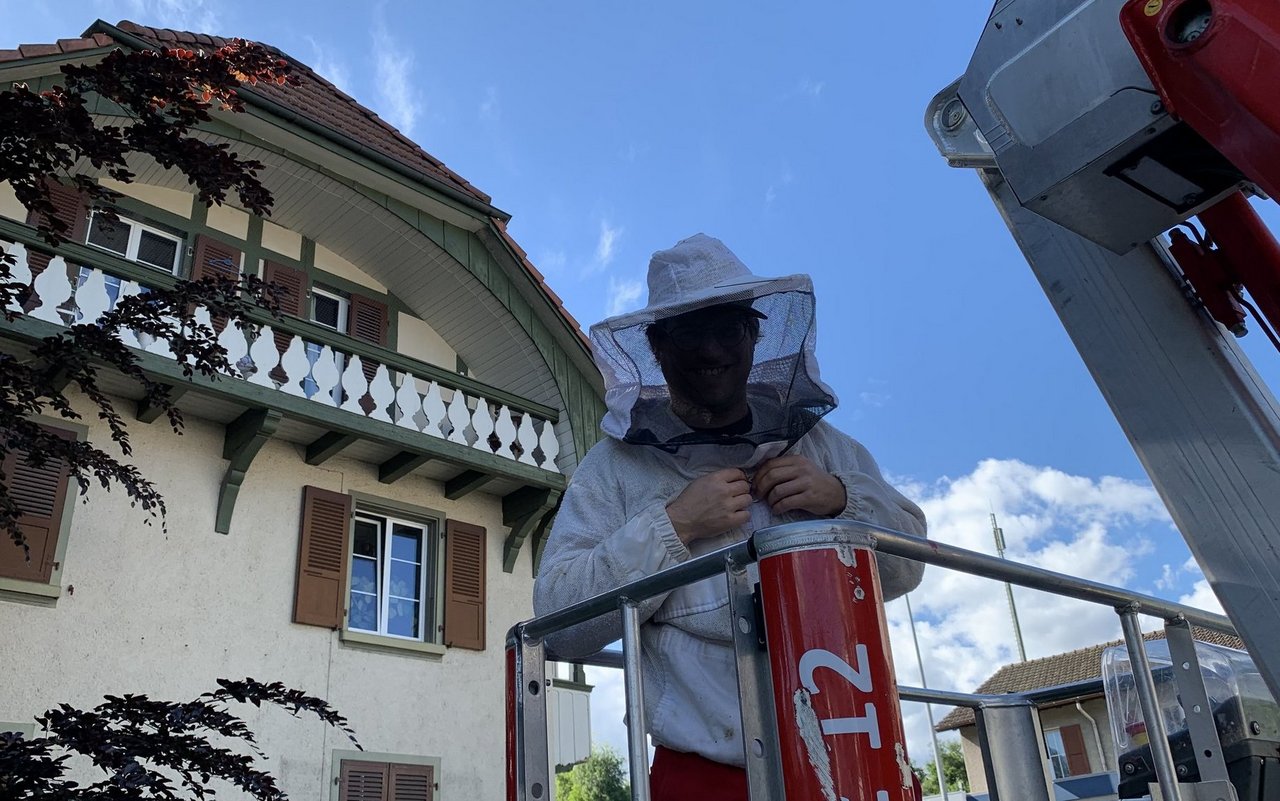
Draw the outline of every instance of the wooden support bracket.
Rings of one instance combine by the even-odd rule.
[[[217,533],[228,534],[233,513],[238,494],[251,464],[263,445],[269,440],[279,426],[283,416],[279,411],[264,409],[249,409],[228,425],[225,431],[223,457],[230,462],[220,488],[215,525]]]

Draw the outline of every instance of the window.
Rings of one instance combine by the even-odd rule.
[[[336,751],[332,762],[332,785],[335,791],[331,797],[337,801],[432,801],[439,790],[440,759],[436,758],[362,752]]]
[[[337,292],[313,286],[311,293],[311,321],[325,327],[341,332],[347,332],[349,305],[348,298]],[[305,345],[306,354],[313,371],[323,349],[323,344],[307,341]],[[310,374],[303,380],[303,388],[307,398],[311,398],[321,389]],[[345,354],[333,350],[333,358],[339,377],[347,366]],[[335,404],[340,406],[344,398],[340,380],[330,391]]]
[[[1090,773],[1090,766],[1082,729],[1080,725],[1073,724],[1045,731],[1046,755],[1054,774],[1056,780]]]
[[[1062,779],[1071,775],[1068,764],[1065,747],[1060,730],[1051,730],[1045,732],[1046,753],[1055,779]]]
[[[293,617],[295,623],[341,631],[342,640],[354,646],[442,655],[446,646],[484,651],[486,644],[486,529],[451,518],[441,526],[439,513],[390,500],[340,493],[313,486],[304,487]]]
[[[183,242],[182,238],[132,219],[118,215],[118,221],[112,222],[96,209],[92,214],[87,235],[87,243],[117,254],[127,259],[171,273],[176,273],[180,260]]]
[[[353,528],[350,568],[350,587],[347,626],[350,630],[427,642],[435,642],[436,572],[438,541],[435,522],[415,522],[388,516],[357,512]]]
[[[311,320],[320,325],[345,333],[347,329],[347,319],[349,307],[349,300],[337,292],[317,287],[312,288]]]

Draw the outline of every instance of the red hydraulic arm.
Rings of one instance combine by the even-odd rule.
[[[1188,124],[1271,197],[1280,197],[1280,103],[1276,102],[1280,75],[1280,4],[1273,0],[1129,0],[1122,9],[1121,26],[1170,113]]]

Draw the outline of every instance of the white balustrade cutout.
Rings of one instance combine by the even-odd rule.
[[[237,375],[224,380],[239,380],[330,407],[553,472],[559,472],[556,463],[560,447],[554,426],[548,421],[420,375],[364,360],[359,354],[345,353],[268,325],[242,328],[227,322],[217,337]],[[11,280],[31,290],[25,313],[32,318],[59,325],[92,322],[123,299],[145,293],[145,288],[130,280],[119,279],[96,268],[70,266],[58,255],[33,280],[27,248],[17,243],[0,243],[2,250],[15,260],[10,269]],[[173,359],[170,343],[128,330],[121,335],[127,346]],[[197,310],[196,319],[205,326],[214,324],[205,309]],[[9,303],[8,311],[23,313],[16,302]]]

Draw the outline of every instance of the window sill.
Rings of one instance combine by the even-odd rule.
[[[0,600],[16,602],[48,607],[54,607],[57,600],[61,595],[61,586],[54,584],[47,584],[17,579],[0,577]]]
[[[435,661],[440,661],[447,651],[445,646],[434,643],[419,642],[342,629],[340,633],[340,639],[343,644],[354,648],[426,658]]]

